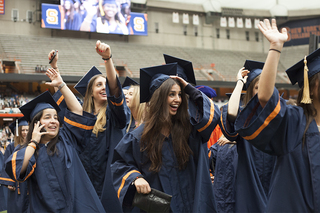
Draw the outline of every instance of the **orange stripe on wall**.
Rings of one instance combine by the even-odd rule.
[[[211,105],[210,110],[210,116],[209,120],[205,126],[199,129],[198,128],[198,132],[201,132],[207,128],[211,123],[214,117],[214,102],[213,104],[212,100],[210,100]]]
[[[117,106],[121,106],[123,103],[124,99],[121,99],[123,100],[119,103],[117,103],[110,101],[113,105]]]
[[[15,182],[15,181],[9,178],[6,178],[0,177],[0,180],[8,181],[16,183]]]
[[[89,126],[85,125],[72,121],[65,117],[64,116],[64,121],[73,126],[87,130],[91,130],[95,127],[93,126]]]
[[[279,114],[281,108],[280,103],[280,97],[279,100],[275,108],[271,114],[266,118],[264,122],[252,135],[243,137],[243,138],[247,140],[251,140],[257,137],[266,126],[268,126],[271,121]]]
[[[124,185],[126,180],[131,174],[135,172],[141,174],[140,172],[136,170],[133,170],[129,172],[122,178],[122,180],[121,184],[118,190],[118,194],[117,192],[118,196],[118,199],[120,197],[120,193]]]
[[[57,101],[57,103],[56,101],[57,105],[60,105],[63,100],[64,100],[64,96],[62,95]]]

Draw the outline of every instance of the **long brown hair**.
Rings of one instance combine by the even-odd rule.
[[[304,113],[306,117],[306,125],[303,136],[303,145],[305,142],[305,135],[310,124],[316,116],[317,115],[317,111],[314,106],[313,104],[307,104],[301,103],[303,92],[304,84],[299,91],[297,99],[297,105],[303,108]],[[320,73],[317,73],[309,79],[309,94],[313,94],[313,92],[311,92],[315,89],[316,85],[316,82],[320,83]],[[314,95],[310,95],[312,99],[316,99],[320,100],[320,87],[318,83],[318,91],[319,97],[312,97]]]
[[[88,85],[84,99],[83,106],[83,110],[89,113],[91,113],[93,112],[95,108],[92,93],[93,95],[93,86],[95,82],[95,80],[99,77],[106,77],[100,74],[92,77],[88,84]],[[108,102],[106,101],[105,105],[100,109],[92,132],[98,137],[98,133],[101,132],[105,131],[104,125],[105,127],[106,123],[106,111]]]
[[[23,126],[19,126],[18,129],[18,135],[20,136],[16,136],[15,134],[14,141],[14,147],[17,147],[15,146],[20,145],[24,143],[25,141],[23,138],[21,132],[22,134],[22,130]]]
[[[185,168],[189,160],[190,155],[193,154],[188,144],[188,139],[191,132],[191,125],[189,119],[187,97],[183,90],[181,88],[181,104],[179,107],[176,115],[170,116],[167,104],[167,98],[171,90],[173,85],[177,84],[182,88],[181,84],[177,81],[170,78],[163,83],[154,93],[151,97],[145,119],[145,126],[141,138],[140,151],[146,151],[151,164],[149,170],[155,172],[159,172],[162,164],[162,147],[165,136],[160,133],[163,128],[168,128],[171,134],[173,145],[174,153],[177,159],[180,170]]]
[[[258,76],[252,80],[253,81],[249,84],[249,88],[248,86],[245,96],[244,94],[243,102],[244,106],[247,105],[247,104],[254,95],[253,92],[254,88],[256,84],[259,80],[260,79],[260,75]]]
[[[26,137],[26,139],[22,146],[22,148],[27,146],[32,138],[32,134],[34,129],[34,124],[40,120],[43,114],[43,110],[39,112],[33,117],[33,118],[29,125],[29,129],[28,133]],[[59,135],[60,129],[58,133],[48,144],[47,147],[47,154],[51,156],[54,154],[58,154],[58,148],[57,150],[56,145],[58,142]],[[61,126],[61,124],[59,116],[57,116],[57,118],[59,122],[59,129]],[[35,152],[38,153],[38,150]]]

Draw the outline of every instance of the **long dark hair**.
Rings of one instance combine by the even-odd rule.
[[[244,106],[247,105],[247,104],[254,95],[253,92],[254,88],[256,84],[260,79],[260,75],[258,76],[252,80],[253,81],[249,84],[249,88],[248,86],[245,96],[244,94],[243,102]]]
[[[32,134],[34,129],[34,124],[40,120],[43,114],[43,110],[36,114],[32,120],[29,125],[29,130],[24,143],[22,146],[22,148],[27,146],[32,138]],[[53,138],[47,146],[47,151],[48,155],[52,156],[54,154],[58,154],[58,150],[56,147],[57,142],[58,144],[59,133],[59,131],[57,135],[57,136]],[[61,123],[58,115],[57,118],[59,122],[59,127],[61,127]],[[36,150],[36,154],[38,153]]]
[[[303,145],[305,142],[305,135],[310,124],[316,116],[317,115],[317,111],[314,106],[313,104],[307,104],[301,103],[301,102],[303,95],[303,91],[304,87],[303,85],[299,91],[297,99],[297,105],[303,108],[304,113],[306,117],[306,125],[303,136]],[[319,96],[317,97],[312,97],[313,92],[311,92],[315,89],[317,81],[319,84],[320,82],[320,73],[317,73],[309,79],[309,94],[311,94],[311,99],[316,99],[320,100],[320,87],[318,83],[318,92]]]
[[[140,151],[146,151],[151,164],[149,170],[155,172],[159,172],[162,164],[162,147],[165,136],[160,133],[163,128],[169,128],[172,138],[174,153],[177,159],[180,170],[185,168],[189,160],[189,156],[193,154],[188,144],[188,140],[191,130],[191,125],[189,119],[187,97],[183,89],[181,89],[181,95],[182,100],[176,115],[170,116],[167,104],[167,98],[171,90],[173,85],[178,85],[182,88],[182,85],[176,80],[170,78],[163,83],[154,93],[151,97],[145,119],[145,126],[141,138]]]

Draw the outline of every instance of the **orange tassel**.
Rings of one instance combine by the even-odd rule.
[[[308,71],[306,56],[305,55],[304,62],[305,66],[304,67],[304,83],[303,96],[301,102],[302,103],[307,104],[311,104],[312,102],[311,97],[310,99],[309,83],[308,77],[308,73],[309,69]]]

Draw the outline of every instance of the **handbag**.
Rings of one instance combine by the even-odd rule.
[[[158,190],[152,188],[150,193],[148,194],[144,194],[136,192],[133,201],[132,205],[135,206],[148,213],[159,212],[167,213],[170,212],[170,205],[172,196]]]

